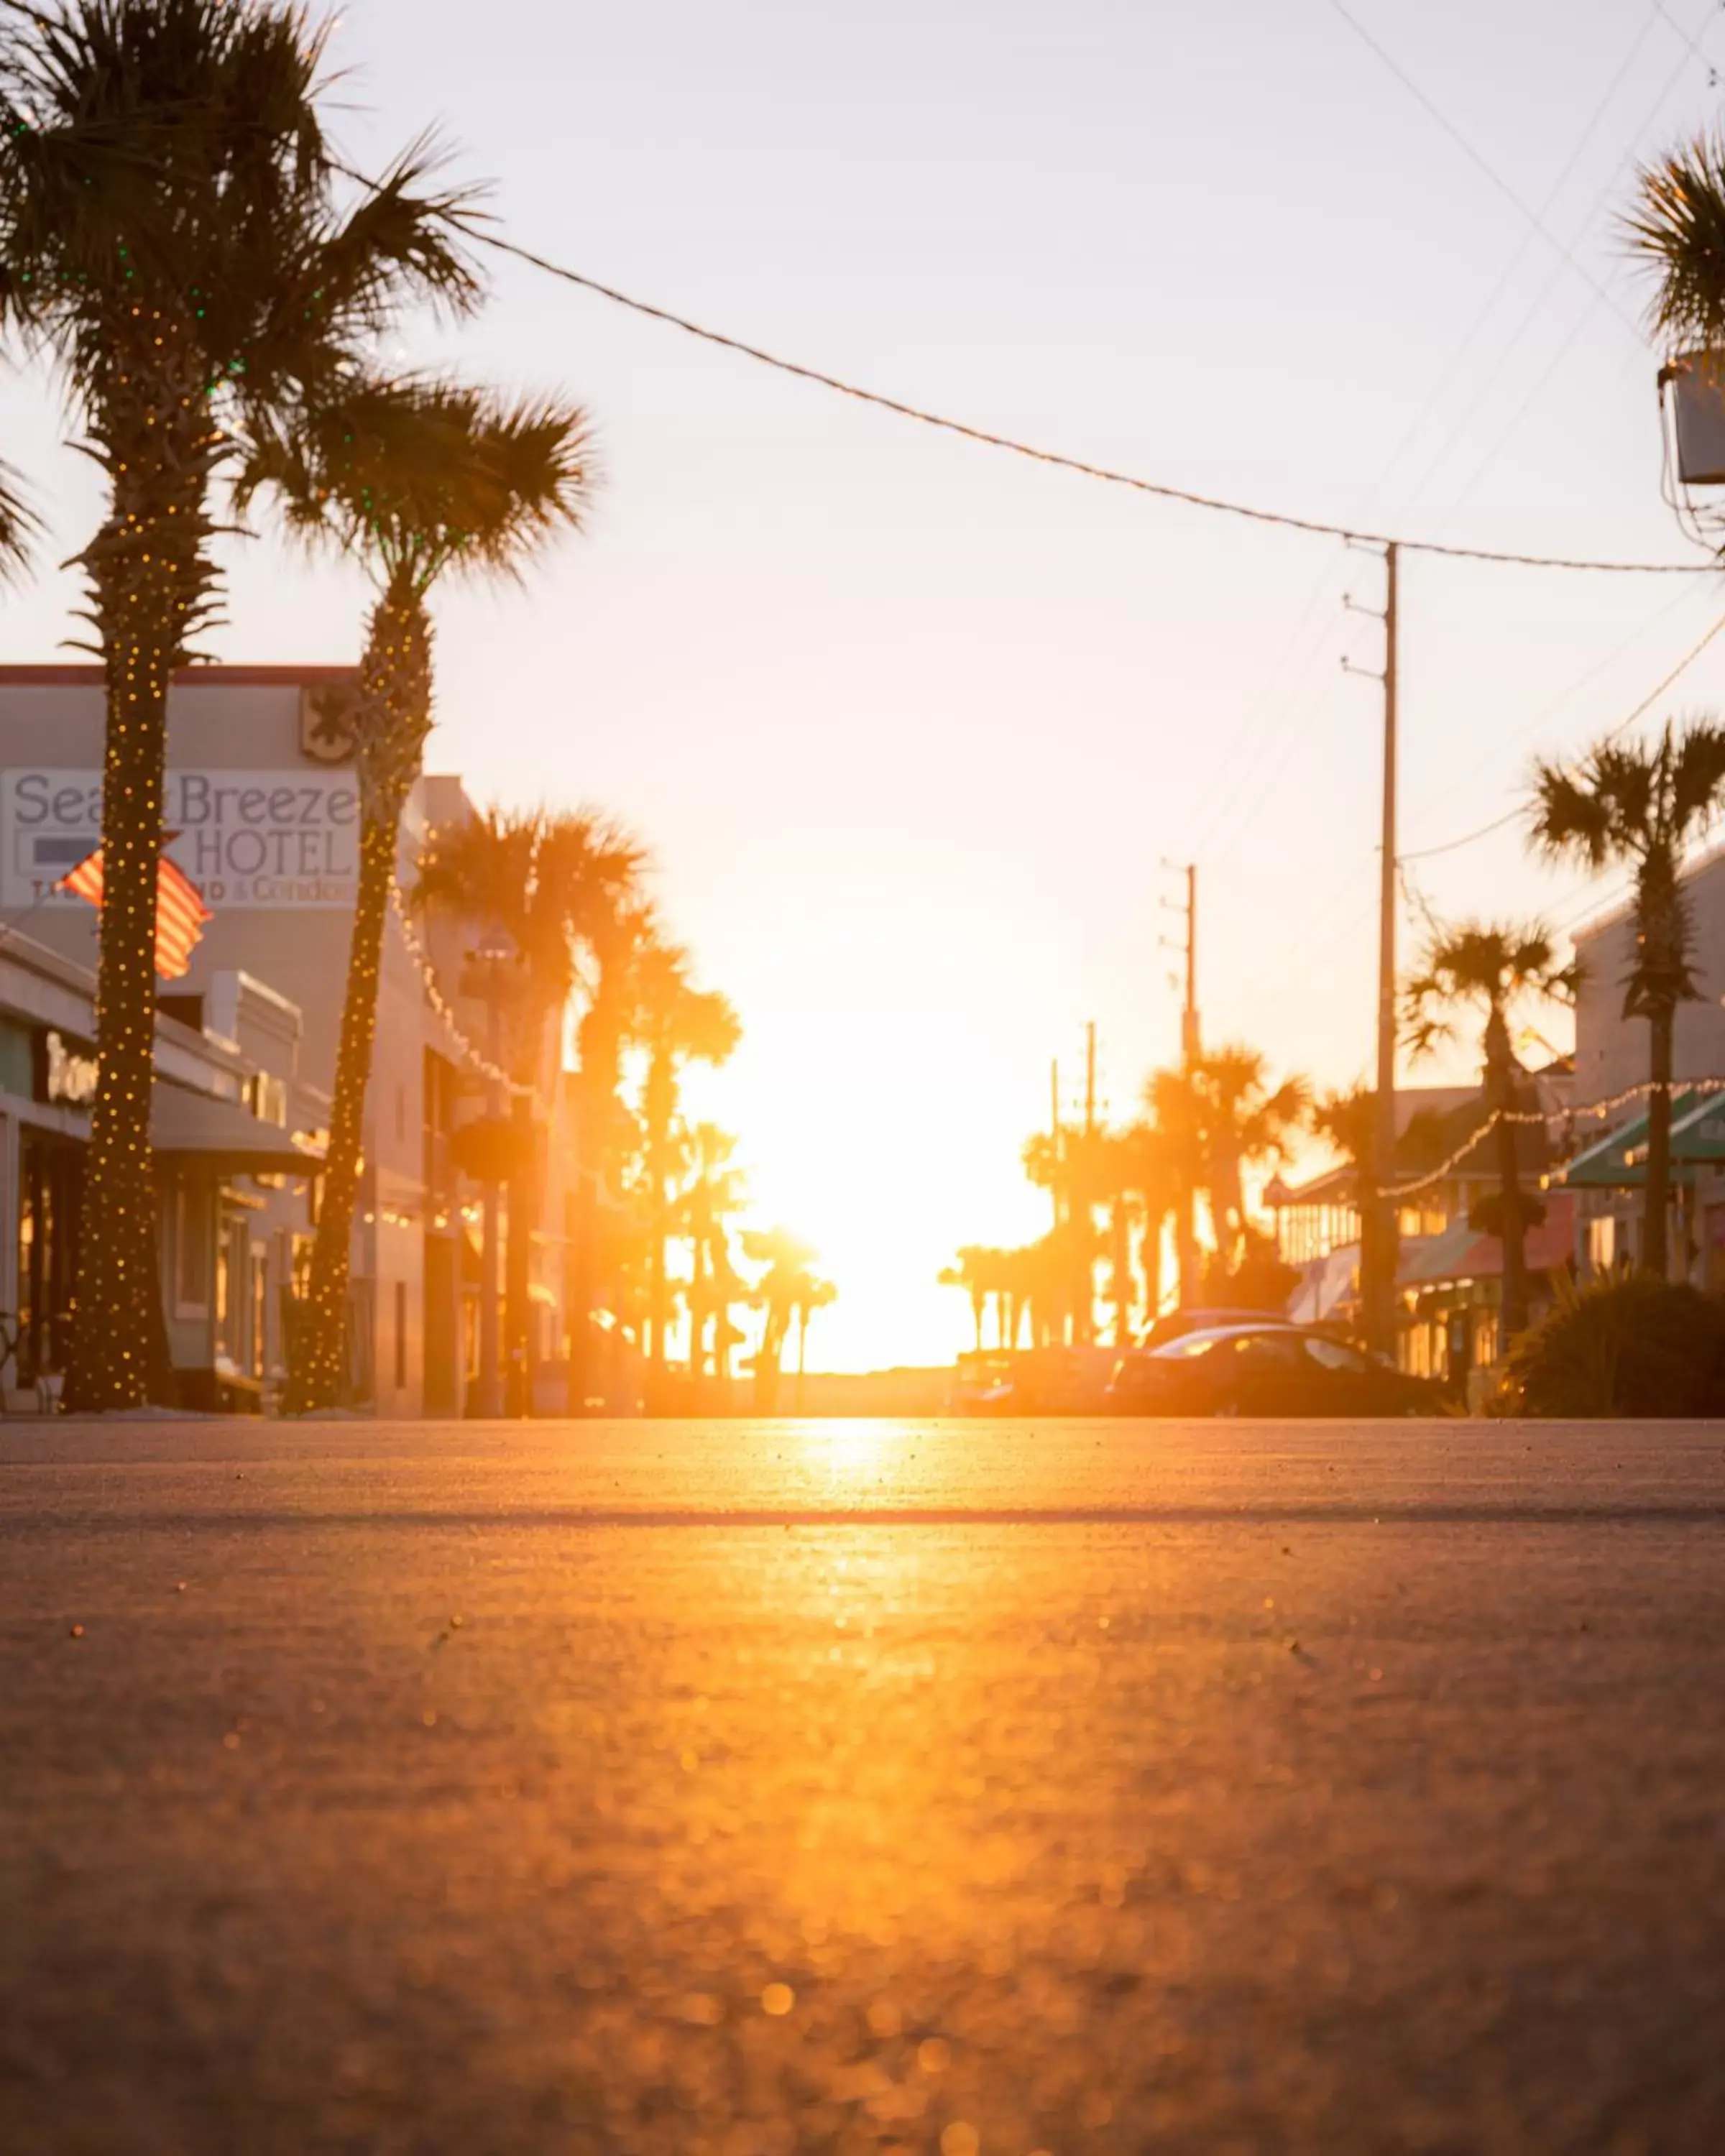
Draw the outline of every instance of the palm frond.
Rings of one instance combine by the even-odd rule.
[[[449,568],[519,578],[527,559],[560,529],[581,529],[594,484],[587,418],[581,408],[555,398],[506,398],[446,376],[355,377],[301,406],[286,424],[267,418],[256,429],[237,473],[236,495],[244,504],[266,487],[280,498],[290,528],[304,537],[367,555],[381,582],[402,573],[422,593]]]
[[[1672,345],[1716,346],[1725,337],[1725,137],[1716,132],[1698,135],[1687,146],[1638,172],[1639,206],[1625,222],[1631,245],[1658,275],[1658,287],[1649,314],[1653,325]]]
[[[11,582],[23,576],[29,567],[33,546],[43,530],[39,516],[24,493],[22,478],[11,465],[0,461],[0,581]]]
[[[1560,765],[1541,759],[1533,767],[1531,834],[1536,850],[1553,861],[1575,855],[1597,873],[1613,856],[1613,827],[1609,805],[1597,787],[1589,785]]]

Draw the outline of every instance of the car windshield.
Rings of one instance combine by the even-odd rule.
[[[1366,1368],[1365,1358],[1346,1345],[1322,1337],[1312,1337],[1305,1342],[1305,1350],[1310,1358],[1327,1369],[1358,1374]]]
[[[1260,1363],[1292,1363],[1299,1344],[1294,1336],[1284,1332],[1264,1332],[1237,1336],[1233,1343],[1236,1357],[1240,1361]]]

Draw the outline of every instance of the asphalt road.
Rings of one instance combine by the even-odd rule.
[[[471,1427],[0,1424],[0,2148],[9,2156],[778,2156],[898,2149],[962,2156],[1139,2151],[1717,2152],[1725,2148],[1725,1428],[873,1424]]]

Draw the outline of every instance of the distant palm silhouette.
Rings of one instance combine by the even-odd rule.
[[[711,1369],[721,1403],[728,1403],[731,1349],[740,1333],[731,1320],[731,1310],[743,1299],[746,1285],[733,1263],[731,1245],[732,1225],[745,1204],[745,1178],[732,1163],[737,1141],[711,1122],[701,1122],[687,1132],[685,1175],[675,1204],[675,1225],[690,1245],[691,1276],[687,1290],[690,1324],[689,1372],[699,1394]]]
[[[690,976],[690,955],[679,947],[655,940],[647,943],[638,954],[634,978],[636,1036],[648,1055],[642,1095],[643,1173],[648,1213],[647,1355],[650,1407],[664,1390],[671,1299],[667,1261],[674,1218],[675,1123],[681,1071],[693,1060],[718,1065],[727,1060],[741,1039],[741,1026],[732,1006],[721,993],[695,988]]]
[[[782,1227],[768,1230],[745,1230],[742,1240],[746,1256],[765,1268],[750,1298],[765,1312],[762,1339],[755,1359],[756,1407],[767,1415],[778,1412],[783,1348],[793,1322],[798,1329],[798,1409],[801,1409],[808,1325],[812,1314],[836,1300],[837,1288],[814,1271],[814,1249]]]
[[[1246,1250],[1248,1227],[1243,1188],[1243,1172],[1282,1158],[1291,1138],[1303,1127],[1310,1109],[1311,1089],[1303,1077],[1289,1077],[1273,1087],[1269,1081],[1267,1059],[1256,1050],[1235,1043],[1205,1053],[1197,1059],[1191,1071],[1199,1093],[1204,1170],[1219,1262],[1224,1275],[1237,1272]]]
[[[1557,962],[1549,933],[1541,923],[1466,922],[1435,927],[1417,969],[1403,984],[1403,999],[1407,1039],[1418,1054],[1454,1035],[1455,1014],[1467,1009],[1481,1016],[1486,1106],[1498,1120],[1492,1134],[1500,1183],[1490,1227],[1502,1240],[1502,1335],[1506,1348],[1527,1326],[1528,1293],[1524,1238],[1531,1216],[1538,1211],[1521,1187],[1518,1127],[1507,1119],[1517,1111],[1520,1068],[1512,1050],[1507,1014],[1521,999],[1573,1000],[1574,973]]]
[[[1535,764],[1532,837],[1536,848],[1552,860],[1576,860],[1594,871],[1624,864],[1634,873],[1636,945],[1624,980],[1624,1015],[1645,1019],[1650,1027],[1648,1132],[1642,1257],[1645,1270],[1662,1278],[1667,1271],[1667,1219],[1675,1021],[1680,1003],[1701,998],[1692,966],[1692,925],[1681,881],[1682,857],[1689,842],[1716,820],[1725,783],[1725,726],[1698,719],[1676,731],[1669,723],[1653,743],[1599,743],[1574,767],[1542,761]]]
[[[506,1062],[518,1086],[548,1095],[549,1061],[557,1047],[557,1024],[577,984],[581,955],[610,932],[613,921],[632,909],[644,857],[640,846],[602,812],[511,811],[494,807],[468,821],[434,833],[421,859],[414,904],[500,932],[514,953],[503,973]],[[533,1156],[532,1098],[523,1091],[514,1096],[502,1344],[508,1413],[528,1411],[531,1239],[541,1189]]]
[[[625,1055],[641,1031],[640,968],[644,953],[660,939],[651,906],[633,896],[594,924],[588,939],[587,996],[576,1029],[578,1068],[575,1078],[577,1170],[567,1286],[570,1349],[567,1412],[580,1417],[604,1394],[619,1390],[617,1363],[623,1352],[623,1270],[627,1170],[639,1147],[639,1126],[623,1099]],[[603,1354],[593,1322],[603,1295],[617,1322]]]

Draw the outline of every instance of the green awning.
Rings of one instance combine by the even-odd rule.
[[[1636,1188],[1645,1186],[1649,1117],[1644,1111],[1582,1150],[1562,1168],[1553,1172],[1551,1181],[1570,1188]],[[1692,1183],[1696,1165],[1725,1160],[1725,1094],[1686,1088],[1673,1090],[1671,1106],[1671,1164],[1673,1183]]]

